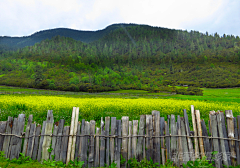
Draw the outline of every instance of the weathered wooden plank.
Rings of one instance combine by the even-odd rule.
[[[7,157],[8,159],[9,153],[9,147],[11,139],[11,136],[5,136],[3,144],[2,151],[4,151],[6,159]],[[6,134],[10,134],[12,133],[13,121],[13,117],[8,117],[7,125],[6,130]]]
[[[234,128],[233,115],[232,110],[226,110],[225,112],[227,120],[227,126],[228,134],[228,138],[233,139],[234,139]],[[234,140],[230,140],[229,145],[230,143],[231,158],[231,162],[233,166],[236,166],[236,157],[235,142]]]
[[[43,121],[43,125],[41,133],[41,136],[39,144],[38,153],[37,160],[40,161],[42,157],[42,146],[45,133],[46,123],[46,121]]]
[[[114,162],[115,156],[114,141],[118,138],[111,137],[110,140],[110,154],[111,164]],[[111,136],[115,136],[116,134],[116,117],[111,117]],[[104,159],[103,162],[104,164]],[[100,166],[102,166],[101,164]],[[102,129],[102,126],[101,127]],[[102,147],[102,144],[101,145]]]
[[[132,146],[132,156],[133,158],[137,158],[136,152],[137,150],[137,138],[138,124],[138,120],[133,120],[133,131]]]
[[[77,134],[76,141],[75,153],[75,157],[74,160],[77,159],[78,161],[78,157],[80,142],[80,135],[81,123],[79,120],[77,127],[77,132],[76,136]]]
[[[73,141],[71,148],[72,148],[71,151],[71,156],[70,158],[73,162],[74,160],[75,156],[74,158],[75,152],[76,142],[76,138],[78,125],[79,111],[79,107],[76,107],[75,112],[74,129],[73,127],[73,136],[72,143]]]
[[[160,159],[160,151],[161,153],[160,146],[160,138],[156,137],[153,140],[153,154],[154,152],[153,156],[152,154],[154,163],[159,163],[159,165],[161,164]],[[160,136],[160,112],[155,110],[153,112],[152,110],[153,122],[153,136]]]
[[[90,142],[89,151],[88,166],[90,168],[94,166],[94,144],[96,143],[94,143],[95,127],[96,124],[94,120],[91,120],[90,123]]]
[[[176,166],[177,166],[178,162],[177,155],[177,138],[175,136],[171,136],[171,148],[170,146],[171,152],[171,157],[170,157]],[[177,135],[176,123],[175,119],[175,115],[171,115],[171,135]]]
[[[51,148],[54,150],[51,151],[50,158],[52,161],[53,159],[53,155],[55,160],[55,150],[56,146],[57,136],[56,138],[58,131],[58,126],[59,122],[56,122],[54,125],[53,135],[52,140],[52,144]]]
[[[219,152],[213,156],[215,159],[215,164],[216,168],[218,168],[222,167],[222,163],[221,159],[219,159],[220,154],[219,151],[220,151],[219,148],[219,144],[218,139],[216,139],[214,138],[213,141],[213,147],[214,151],[215,151]],[[212,137],[217,137],[218,137],[217,121],[216,116],[213,112],[212,114],[210,113],[211,126],[212,130]]]
[[[88,140],[88,136],[86,135],[90,135],[90,123],[87,121],[85,121],[85,129],[83,133],[83,135],[85,135],[82,140],[81,145],[81,150],[80,161],[84,161],[84,163],[83,167],[86,167],[87,163],[87,158],[88,144],[89,146]]]
[[[169,132],[170,124],[170,115],[168,115],[167,118],[167,122],[165,123],[165,127],[166,141],[167,154],[166,157],[167,155],[166,159],[170,159],[171,161],[171,155],[170,140],[170,130]]]
[[[209,115],[209,119],[208,124],[209,128],[209,132],[212,136],[212,130],[211,126],[210,113]],[[209,140],[211,151],[213,151],[213,139],[212,138],[210,139]]]
[[[99,130],[101,129],[97,128],[96,129],[96,141],[95,156],[95,161],[94,159],[95,165],[94,163],[95,167],[99,167]]]
[[[136,157],[138,161],[140,161],[144,159],[143,155],[143,151],[145,151],[145,149],[143,147],[143,139],[146,139],[144,138],[145,134],[145,125],[146,117],[145,115],[141,115],[140,118],[139,129],[138,136],[139,134],[137,145]]]
[[[238,134],[238,138],[236,139],[240,139],[240,116],[237,116],[237,124]],[[240,148],[240,143],[238,141],[239,146],[238,147]],[[239,149],[239,150],[240,150],[240,149]]]
[[[84,138],[85,132],[85,119],[82,119],[81,131],[80,144],[79,144],[78,159],[80,161],[82,161],[81,158],[83,155],[82,151],[82,147],[83,145],[82,144],[84,140],[85,142],[85,136]]]
[[[70,138],[68,138],[70,131],[70,126],[64,126],[62,141],[61,146],[61,152],[60,156],[61,154],[60,161],[63,161],[61,162],[66,163],[67,153],[68,143],[68,139]]]
[[[19,137],[14,136],[11,148],[10,159],[19,158],[19,153],[20,155],[21,149],[22,139]],[[18,135],[16,136],[21,136],[23,134],[25,122],[25,114],[19,114],[17,121],[17,126],[16,131],[12,134]]]
[[[48,160],[50,158],[50,154],[49,154],[48,150],[50,147],[52,137],[50,136],[44,136],[42,147],[42,161],[44,160]],[[53,122],[54,124],[53,114],[52,110],[48,110],[47,118],[46,123],[45,131],[45,135],[50,135],[52,134]]]
[[[183,156],[183,163],[186,164],[188,164],[186,163],[190,160],[189,157],[189,152],[187,142],[187,137],[183,137],[181,138],[182,142]],[[186,131],[184,118],[182,116],[180,119],[181,125],[180,123],[181,127],[181,135],[186,136]]]
[[[71,121],[70,131],[69,135],[71,135],[67,138],[69,138],[68,141],[67,156],[66,160],[66,164],[67,166],[71,158],[71,153],[73,142],[72,144],[73,140],[74,128],[75,124],[74,126],[76,114],[76,107],[73,107]]]
[[[235,147],[236,151],[237,163],[237,165],[240,165],[240,159],[239,146],[239,142],[237,141],[235,141],[235,145],[236,149]],[[237,124],[235,116],[233,120],[234,124],[234,131],[235,135],[234,138],[237,139],[238,139],[238,135]]]
[[[226,127],[225,117],[223,112],[220,112],[219,115],[221,115],[222,121],[222,126],[223,134],[224,138],[228,138]],[[230,157],[229,153],[230,155],[229,141],[228,140],[224,140],[225,148],[227,155],[228,165],[230,166],[231,165],[231,161]]]
[[[132,121],[129,121],[129,125],[128,123],[129,127],[128,131],[129,129],[128,136],[129,136],[128,141],[128,159],[129,161],[132,157]]]
[[[103,167],[105,166],[105,136],[104,138],[105,134],[104,125],[103,117],[101,117],[101,135],[102,135],[101,139],[100,154],[100,166]]]
[[[121,168],[125,168],[127,166],[128,156],[128,140],[127,135],[128,137],[128,131],[129,117],[127,116],[123,116],[122,119],[122,143],[121,154],[123,158],[124,160],[125,158],[125,162],[121,164]]]
[[[161,140],[161,155],[162,163],[164,166],[166,162],[165,151],[165,145],[164,141],[166,141],[164,139],[166,138],[162,137]],[[165,128],[165,121],[164,117],[161,117],[160,120],[160,135],[163,136],[164,136]]]
[[[178,115],[177,120],[177,135],[179,135],[178,139],[177,137],[177,142],[178,156],[178,167],[182,166],[180,167],[182,167],[183,159],[183,148],[182,139],[181,134],[182,136],[181,131],[181,122],[180,115]]]
[[[32,158],[33,147],[34,145],[35,135],[36,127],[36,123],[32,123],[30,127],[29,138],[27,148],[26,156],[30,156],[28,157]]]
[[[211,160],[211,154],[212,152],[209,140],[209,138],[203,138],[204,146],[205,153],[207,158],[207,160]],[[205,121],[203,120],[201,120],[202,131],[202,135],[204,136],[208,136],[207,127],[206,129]]]
[[[196,126],[197,124],[198,136],[202,136],[201,122],[200,117],[200,111],[199,110],[195,110],[195,113],[197,122]],[[199,140],[199,146],[201,153],[200,155],[202,159],[203,156],[205,156],[204,146],[203,142],[203,138],[200,137]]]
[[[188,146],[189,156],[190,160],[194,161],[195,159],[194,154],[192,141],[190,137],[189,138],[190,134],[190,130],[188,116],[186,110],[187,109],[182,110],[184,111],[184,118],[186,131]]]
[[[13,142],[16,141],[15,138],[15,136],[11,136],[11,139],[9,144],[8,155],[6,155],[8,159],[9,157],[10,159],[12,147],[14,145]],[[18,118],[14,118],[13,123],[12,130],[12,134],[16,135],[18,120]]]
[[[105,128],[106,142],[106,166],[109,166],[109,162],[110,154],[109,155],[110,147],[110,143],[109,139],[108,135],[109,137],[110,123],[110,117],[105,117]]]
[[[146,115],[146,137],[147,135],[146,142],[146,156],[147,160],[149,160],[153,158],[153,137],[152,139],[153,132],[152,117],[152,115]]]
[[[23,148],[22,153],[25,155],[27,151],[28,142],[29,138],[27,137],[29,137],[30,127],[33,120],[33,115],[29,115],[28,121],[25,132],[25,136]]]
[[[115,163],[118,165],[115,167],[120,168],[120,161],[121,145],[121,140],[122,142],[121,138],[118,137],[121,137],[122,131],[121,127],[122,123],[121,125],[121,120],[117,120],[116,123],[116,130],[117,138],[115,140],[115,153],[114,151],[115,155]]]
[[[1,121],[0,124],[0,133],[2,133],[2,134],[6,132],[7,122],[8,121]],[[0,151],[2,151],[4,140],[5,136],[4,135],[0,135]]]
[[[58,124],[58,130],[57,135],[58,135],[56,139],[56,143],[55,147],[54,151],[55,149],[55,161],[60,161],[61,157],[61,150],[62,144],[62,140],[63,136],[62,138],[63,133],[65,120],[64,119],[60,119],[59,123]]]
[[[191,110],[192,120],[194,135],[195,136],[194,139],[195,155],[195,159],[199,158],[199,151],[198,138],[197,137],[198,133],[196,123],[196,117],[194,107],[195,106],[191,105]]]
[[[33,150],[32,159],[35,160],[37,159],[37,156],[39,144],[40,135],[41,129],[41,125],[38,124],[36,128],[35,135],[37,137],[35,137]]]
[[[226,150],[225,148],[225,144],[223,139],[220,139],[220,146],[222,153],[223,160],[223,164],[228,167],[229,167],[228,163]],[[223,134],[222,125],[222,116],[219,114],[217,114],[217,123],[219,135],[220,138],[224,138]]]

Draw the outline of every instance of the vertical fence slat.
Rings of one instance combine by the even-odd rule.
[[[21,149],[22,139],[19,137],[14,136],[11,148],[10,159],[16,158],[18,159],[19,157],[19,153],[20,155]],[[25,114],[19,114],[17,121],[17,125],[16,130],[13,134],[20,136],[21,136],[24,130],[25,120]]]
[[[76,113],[76,107],[73,107],[71,121],[70,131],[69,135],[70,135],[68,138],[68,144],[67,153],[66,164],[68,165],[69,162],[71,158],[71,153],[73,142],[74,128]]]
[[[207,160],[211,160],[211,154],[212,152],[209,140],[209,138],[203,138],[204,144],[204,148],[207,159]],[[208,136],[207,127],[206,129],[205,121],[203,120],[201,120],[202,131],[202,135],[204,136]]]
[[[153,115],[146,115],[146,137],[147,135],[146,144],[146,148],[147,148],[146,152],[146,156],[147,160],[150,160],[150,157],[152,160],[153,156],[153,137],[152,139],[153,131],[152,116]]]
[[[60,119],[58,126],[58,130],[57,135],[58,135],[56,141],[55,150],[54,148],[55,152],[55,159],[56,161],[60,161],[61,159],[61,154],[62,140],[63,136],[62,138],[63,133],[65,120],[64,119]]]
[[[187,142],[187,138],[185,137],[180,138],[182,139],[183,154],[183,163],[187,164],[187,163],[189,160],[189,152]],[[186,136],[186,131],[184,118],[182,116],[180,119],[181,125],[180,123],[181,127],[181,135]]]
[[[99,130],[101,129],[97,128],[96,129],[96,141],[95,156],[95,161],[94,159],[95,163],[95,167],[99,167]]]
[[[109,137],[110,123],[110,117],[105,117],[105,135],[107,136],[106,139],[106,166],[109,166],[109,159],[110,153],[109,155],[110,148],[110,144],[109,139],[108,135]]]
[[[56,122],[54,125],[53,135],[52,140],[52,144],[51,148],[54,150],[51,151],[50,158],[52,160],[54,159],[51,157],[55,155],[55,150],[54,149],[56,148],[56,144],[57,136],[56,138],[57,135],[59,122]]]
[[[110,140],[110,153],[111,165],[114,161],[114,157],[115,153],[114,149],[115,151],[114,146],[114,142],[116,138],[111,137]],[[115,136],[116,134],[116,117],[111,117],[111,136]]]
[[[122,144],[121,153],[124,160],[125,158],[125,162],[121,164],[121,168],[125,168],[127,166],[128,156],[128,140],[127,135],[128,137],[128,131],[129,117],[127,116],[123,116],[122,119]]]
[[[83,157],[82,159],[83,155],[82,149],[83,145],[81,145],[85,142],[86,144],[85,140],[85,136],[84,138],[85,132],[85,119],[82,119],[81,131],[80,144],[79,144],[78,159],[79,161],[83,161]]]
[[[192,141],[190,137],[187,137],[188,146],[189,150],[189,156],[192,161],[196,160],[195,159],[194,154]],[[182,110],[184,111],[184,118],[186,131],[186,135],[189,136],[190,136],[190,130],[188,116],[186,110],[187,109]]]
[[[220,146],[223,156],[222,155],[223,159],[223,164],[227,166],[228,167],[229,167],[226,153],[225,144],[223,139],[220,139]],[[219,136],[220,138],[224,138],[223,134],[222,125],[222,115],[218,114],[217,115],[217,123],[219,134]]]
[[[166,158],[170,160],[171,160],[171,155],[170,140],[170,130],[169,132],[170,124],[170,115],[167,116],[167,121],[165,123],[165,134],[167,135],[166,140],[167,156],[166,154],[167,157]]]
[[[30,127],[33,120],[33,115],[29,115],[28,121],[25,132],[25,136],[23,148],[22,153],[25,154],[26,154],[27,150],[28,142],[29,138],[27,137],[29,137]]]
[[[5,133],[6,132],[7,122],[8,121],[3,121],[1,122],[0,123],[0,133]],[[4,135],[0,135],[0,151],[2,151],[3,147],[4,140],[5,136]]]
[[[88,136],[84,136],[83,139],[82,143],[80,144],[82,145],[81,150],[81,154],[80,161],[84,161],[84,163],[83,167],[86,167],[87,163],[87,158],[88,144],[89,146],[88,140]],[[85,128],[83,134],[84,135],[89,135],[90,131],[90,123],[87,121],[85,121]]]
[[[153,112],[152,110],[153,122],[153,136],[160,136],[160,112],[155,110]],[[155,137],[153,140],[153,159],[154,163],[159,163],[160,166],[160,139],[159,137]]]
[[[177,143],[178,149],[177,147],[178,151],[178,155],[177,155],[179,160],[178,161],[178,167],[182,166],[180,167],[182,167],[183,157],[183,148],[182,139],[181,134],[182,136],[181,131],[181,120],[179,115],[178,114],[177,121],[177,135],[179,135],[179,137],[177,139]]]
[[[128,142],[128,159],[129,161],[132,157],[132,121],[129,121],[129,128],[128,131],[129,129],[128,137],[129,135]]]
[[[226,110],[225,112],[227,120],[227,126],[228,134],[228,138],[233,139],[234,139],[234,126],[233,117],[232,110]],[[236,155],[235,146],[235,142],[234,140],[230,140],[229,145],[230,143],[231,158],[231,162],[233,166],[236,166]]]
[[[171,136],[171,148],[170,146],[171,150],[171,157],[170,157],[173,161],[176,166],[178,162],[177,155],[177,138],[175,136]],[[175,116],[176,115],[171,115],[171,135],[177,135],[176,123]]]
[[[166,162],[165,151],[165,146],[164,139],[166,138],[162,137],[161,140],[161,155],[162,163],[164,166]],[[160,135],[163,136],[164,136],[165,128],[165,121],[164,117],[161,117],[160,120]]]
[[[116,125],[116,130],[117,138],[115,140],[115,153],[114,151],[115,155],[115,163],[117,164],[117,168],[120,168],[120,160],[121,144],[121,138],[119,138],[121,135],[122,131],[121,127],[122,123],[121,125],[121,120],[117,120]]]
[[[239,142],[237,141],[235,141],[236,156],[237,158],[237,165],[240,165],[240,159],[239,146]],[[234,122],[234,130],[235,134],[234,138],[237,139],[238,139],[238,136],[237,123],[235,116],[233,120]]]
[[[80,134],[81,122],[79,121],[77,125],[77,132],[76,136],[77,134],[76,141],[75,153],[75,157],[74,160],[78,158],[79,149],[80,143]]]
[[[41,125],[38,124],[36,128],[35,136],[36,136],[34,141],[34,145],[33,150],[32,159],[35,160],[37,159],[37,156],[39,144],[40,135],[41,129]]]
[[[137,139],[136,135],[137,137],[138,125],[138,120],[133,120],[133,131],[132,146],[132,156],[133,158],[137,158],[136,152],[137,148]]]
[[[222,167],[222,166],[221,162],[222,163],[218,156],[219,156],[219,148],[219,144],[218,139],[216,139],[214,138],[213,141],[213,147],[214,151],[217,151],[218,153],[218,154],[216,154],[214,155],[215,161],[215,166],[218,168]],[[210,113],[211,126],[212,130],[212,137],[216,137],[218,137],[218,135],[217,122],[215,113]]]
[[[201,111],[197,110],[195,111],[197,124],[198,136],[202,136],[201,122],[200,117],[200,112]],[[203,138],[199,138],[199,145],[201,153],[200,155],[202,159],[203,156],[205,156],[204,146],[203,142]]]
[[[101,139],[101,143],[100,146],[101,144],[100,149],[100,165],[101,167],[105,166],[105,139],[107,139],[103,136],[105,136],[104,124],[103,117],[101,117],[101,135],[102,135]]]
[[[70,126],[64,126],[62,141],[61,146],[61,152],[60,156],[61,154],[60,161],[63,161],[61,162],[66,163],[67,155],[68,141],[69,138],[68,138],[70,131]]]
[[[196,123],[196,119],[194,106],[192,105],[191,104],[191,108],[192,122],[194,134],[195,138],[194,136],[194,140],[195,154],[195,159],[199,158],[199,149],[198,142],[198,138],[196,137],[198,134]]]
[[[47,160],[51,157],[48,156],[50,155],[48,151],[49,147],[50,149],[51,139],[52,139],[51,136],[44,136],[42,147],[42,162],[43,160]],[[51,135],[52,133],[53,124],[54,122],[52,110],[48,110],[47,118],[46,122],[45,135]]]
[[[32,158],[33,147],[34,145],[35,135],[36,127],[36,123],[32,123],[30,127],[29,137],[30,137],[28,141],[27,149],[26,156],[30,156],[28,157]]]
[[[146,150],[143,147],[143,139],[146,139],[144,138],[145,132],[145,125],[146,117],[145,115],[141,115],[140,118],[139,129],[138,136],[139,134],[137,145],[136,157],[138,161],[141,161],[143,158],[143,150]]]
[[[94,120],[91,120],[90,123],[90,140],[89,151],[88,166],[90,168],[94,166],[94,140],[95,130],[95,126],[96,124]]]
[[[79,107],[76,107],[75,112],[75,117],[74,124],[73,135],[72,144],[71,149],[72,147],[71,151],[71,155],[70,159],[73,161],[74,161],[76,142],[76,140],[77,136],[76,138],[78,126],[79,111]]]
[[[9,147],[11,139],[11,136],[5,136],[3,144],[2,151],[4,151],[5,155],[5,157],[8,157],[9,155]],[[12,133],[13,121],[13,117],[8,117],[7,125],[6,130],[6,134],[10,134]]]
[[[46,121],[43,121],[43,125],[41,133],[41,138],[40,139],[38,153],[37,160],[40,161],[42,157],[42,147],[44,136],[42,135],[45,135]]]

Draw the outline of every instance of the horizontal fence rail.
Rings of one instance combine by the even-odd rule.
[[[4,151],[6,157],[10,159],[19,158],[19,154],[22,153],[30,157],[35,160],[41,161],[51,159],[53,155],[56,161],[62,161],[67,164],[72,160],[84,161],[84,167],[91,167],[108,166],[114,162],[119,167],[128,167],[127,161],[134,157],[139,161],[145,158],[154,162],[165,165],[169,158],[175,165],[180,167],[184,163],[206,156],[210,162],[214,160],[216,167],[240,165],[240,142],[240,116],[234,117],[231,110],[226,110],[225,113],[218,111],[210,111],[208,124],[209,132],[204,121],[200,119],[200,110],[195,110],[193,104],[191,107],[191,114],[193,131],[190,131],[188,116],[185,108],[183,111],[183,117],[168,114],[167,121],[164,117],[160,117],[160,112],[156,110],[152,111],[152,115],[141,115],[139,120],[129,121],[129,117],[123,116],[121,120],[116,120],[116,117],[105,117],[105,121],[101,118],[100,128],[96,127],[96,123],[94,120],[88,121],[83,120],[79,123],[79,107],[73,107],[71,125],[69,126],[64,126],[64,119],[54,123],[52,110],[48,110],[46,122],[45,120],[42,125],[32,123],[34,115],[30,115],[25,126],[25,114],[19,114],[18,118],[8,117],[8,121],[0,121],[0,151]],[[216,151],[219,153],[212,153]]]

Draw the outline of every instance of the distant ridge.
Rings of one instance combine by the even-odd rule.
[[[50,39],[55,36],[63,36],[73,38],[73,39],[87,43],[95,41],[101,38],[109,33],[114,30],[120,28],[121,25],[126,26],[130,26],[139,25],[137,24],[124,24],[121,23],[117,24],[113,24],[108,26],[104,29],[95,31],[85,31],[77,30],[66,28],[58,28],[46,30],[43,30],[35,33],[29,36],[17,37],[1,36],[0,39],[0,45],[7,47],[10,50],[15,49],[22,48],[26,46],[32,46],[36,43],[38,43],[42,41],[43,40]]]

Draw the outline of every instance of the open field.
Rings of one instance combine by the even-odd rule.
[[[0,108],[1,112],[0,116],[0,120],[4,121],[9,116],[17,117],[18,113],[24,113],[28,116],[30,114],[34,114],[34,119],[36,122],[41,124],[47,113],[47,110],[54,110],[55,121],[64,118],[70,124],[72,108],[73,106],[80,107],[80,119],[93,120],[100,121],[100,117],[113,116],[119,119],[123,116],[129,116],[131,120],[138,119],[141,114],[150,114],[152,110],[157,110],[166,118],[168,114],[183,115],[182,109],[187,109],[187,111],[190,115],[190,105],[194,105],[196,109],[199,109],[201,113],[201,117],[208,121],[209,111],[213,110],[217,111],[233,110],[234,116],[240,114],[240,88],[230,88],[228,89],[204,89],[204,96],[198,96],[182,95],[160,96],[169,94],[167,93],[148,93],[147,91],[137,90],[127,90],[114,91],[103,94],[95,94],[85,93],[76,95],[72,92],[67,92],[70,94],[64,95],[30,95],[26,94],[8,95],[0,95]],[[28,90],[38,92],[44,92],[45,90],[15,88],[13,87],[1,86],[0,91],[16,91],[16,92]]]

